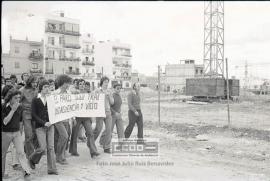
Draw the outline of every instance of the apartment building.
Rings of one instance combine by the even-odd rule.
[[[132,69],[131,56],[132,58],[131,52],[131,48],[129,44],[122,43],[118,40],[114,40],[116,41],[100,41],[96,43],[95,50],[95,54],[94,54],[96,62],[96,68],[97,72],[107,76],[113,81],[116,81],[121,83],[123,88],[130,88],[131,86],[131,75]]]
[[[11,35],[10,38],[10,48],[9,53],[1,55],[2,65],[3,65],[2,70],[2,74],[6,77],[8,77],[12,74],[14,74],[19,78],[21,74],[25,72],[37,75],[37,76],[42,75],[43,71],[43,49],[44,51],[43,46],[44,41],[42,39],[40,42],[34,41],[29,41],[27,37],[23,40],[13,39]]]
[[[81,74],[80,69],[81,58],[80,57],[81,46],[80,45],[80,20],[68,18],[64,16],[64,13],[60,13],[59,17],[55,15],[51,15],[46,19],[45,26],[45,67],[44,69],[47,76],[51,75],[56,76],[60,74],[67,74],[73,77],[79,76]]]

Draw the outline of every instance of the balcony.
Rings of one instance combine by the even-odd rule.
[[[45,57],[45,60],[51,60],[55,59],[55,57]]]
[[[82,35],[78,32],[69,31],[65,30],[67,31],[63,31],[63,34],[67,35],[80,36]]]
[[[63,30],[59,30],[55,28],[46,27],[45,30],[45,32],[58,33],[63,33],[64,31]]]
[[[86,53],[93,54],[94,52],[94,50],[92,49],[84,49],[83,48],[82,53]]]
[[[32,69],[34,68],[30,69],[30,73],[42,73],[41,69]]]
[[[113,55],[116,57],[131,57],[133,56],[127,53],[119,53],[121,54],[114,53]]]
[[[81,60],[78,56],[77,58],[73,57],[68,57],[70,58],[66,57],[60,57],[59,60],[62,61],[81,61]]]
[[[80,49],[82,47],[78,44],[65,44],[63,45],[66,49],[67,48]]]
[[[133,56],[129,54],[122,54],[119,56],[131,57]]]
[[[71,75],[80,75],[81,73],[80,72],[72,71],[67,71],[64,73]]]
[[[31,60],[42,60],[43,59],[43,55],[40,53],[30,53],[29,58]]]
[[[54,74],[54,73],[53,69],[46,69],[45,72],[45,74]]]
[[[55,28],[47,27],[45,28],[45,32],[56,33],[68,35],[78,36],[82,36],[81,35],[79,32],[75,32],[66,30],[60,30]]]
[[[94,61],[90,61],[84,60],[82,63],[82,65],[88,66],[87,65],[91,66],[95,66],[95,65]]]
[[[96,73],[84,73],[83,76],[83,78],[94,78],[96,75]]]
[[[120,67],[131,68],[131,64],[119,64],[115,61],[113,61],[113,63],[115,66],[116,67]]]

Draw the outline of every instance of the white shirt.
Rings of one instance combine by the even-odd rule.
[[[46,103],[46,97],[41,96],[40,92],[37,97],[38,98],[40,98],[44,105],[45,107]]]

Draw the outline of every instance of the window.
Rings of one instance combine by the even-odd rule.
[[[33,63],[32,66],[33,69],[37,69],[38,68],[38,64],[37,63]]]
[[[55,58],[55,54],[54,50],[49,50],[48,53],[48,58],[50,58],[54,59]]]
[[[203,74],[203,70],[200,70],[200,73]]]
[[[55,41],[54,43],[54,37],[48,37],[48,43],[52,45],[54,45]]]
[[[89,69],[86,69],[86,73],[89,73]]]
[[[95,71],[96,70],[92,69],[92,73],[95,73]]]
[[[20,68],[20,66],[19,62],[15,62],[15,67],[16,69]]]
[[[72,67],[69,67],[69,72],[72,72]]]
[[[19,53],[20,51],[19,52],[19,47],[15,47],[15,53]]]
[[[73,24],[72,27],[72,31],[75,32],[79,32],[79,25],[77,24]]]
[[[93,50],[95,48],[93,44],[92,47]]]
[[[198,69],[196,69],[196,74],[198,74]]]
[[[62,45],[64,44],[64,37],[59,37],[59,44]]]
[[[64,30],[64,25],[63,24],[59,24],[59,30],[62,31]]]
[[[86,45],[86,50],[88,53],[89,49],[89,45]]]
[[[86,61],[90,60],[89,59],[89,57],[86,57]]]
[[[65,58],[65,50],[60,50],[59,53],[59,58],[62,59],[60,58]]]
[[[70,31],[71,33],[72,29],[72,24],[68,23],[65,23],[65,29],[66,31]]]
[[[92,57],[92,62],[94,62],[94,57]]]
[[[70,52],[70,58],[74,58],[75,57],[75,53],[74,52]]]
[[[48,24],[49,29],[54,30],[56,30],[56,25],[51,23]]]
[[[129,83],[127,81],[126,84],[125,84],[127,88],[129,87]]]

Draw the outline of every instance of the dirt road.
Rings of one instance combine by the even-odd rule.
[[[269,142],[261,140],[259,141],[241,137],[236,138],[233,133],[219,134],[213,134],[203,135],[206,141],[200,141],[196,138],[187,137],[185,138],[173,133],[171,129],[164,124],[160,129],[156,124],[148,123],[145,129],[145,137],[160,138],[160,156],[157,158],[116,158],[102,152],[101,148],[98,149],[102,153],[100,157],[94,160],[90,158],[89,152],[85,144],[81,142],[78,146],[80,157],[68,157],[69,166],[57,165],[60,175],[56,176],[47,175],[46,170],[46,156],[41,161],[41,162],[33,172],[32,180],[40,181],[51,180],[59,180],[63,181],[74,180],[82,181],[87,180],[109,180],[113,181],[126,180],[192,180],[200,180],[262,180],[267,181],[270,177],[270,153],[269,155],[270,146]],[[7,171],[14,179],[9,180],[22,180],[20,171],[13,171],[9,165]],[[133,137],[136,133],[136,130],[134,130]]]

